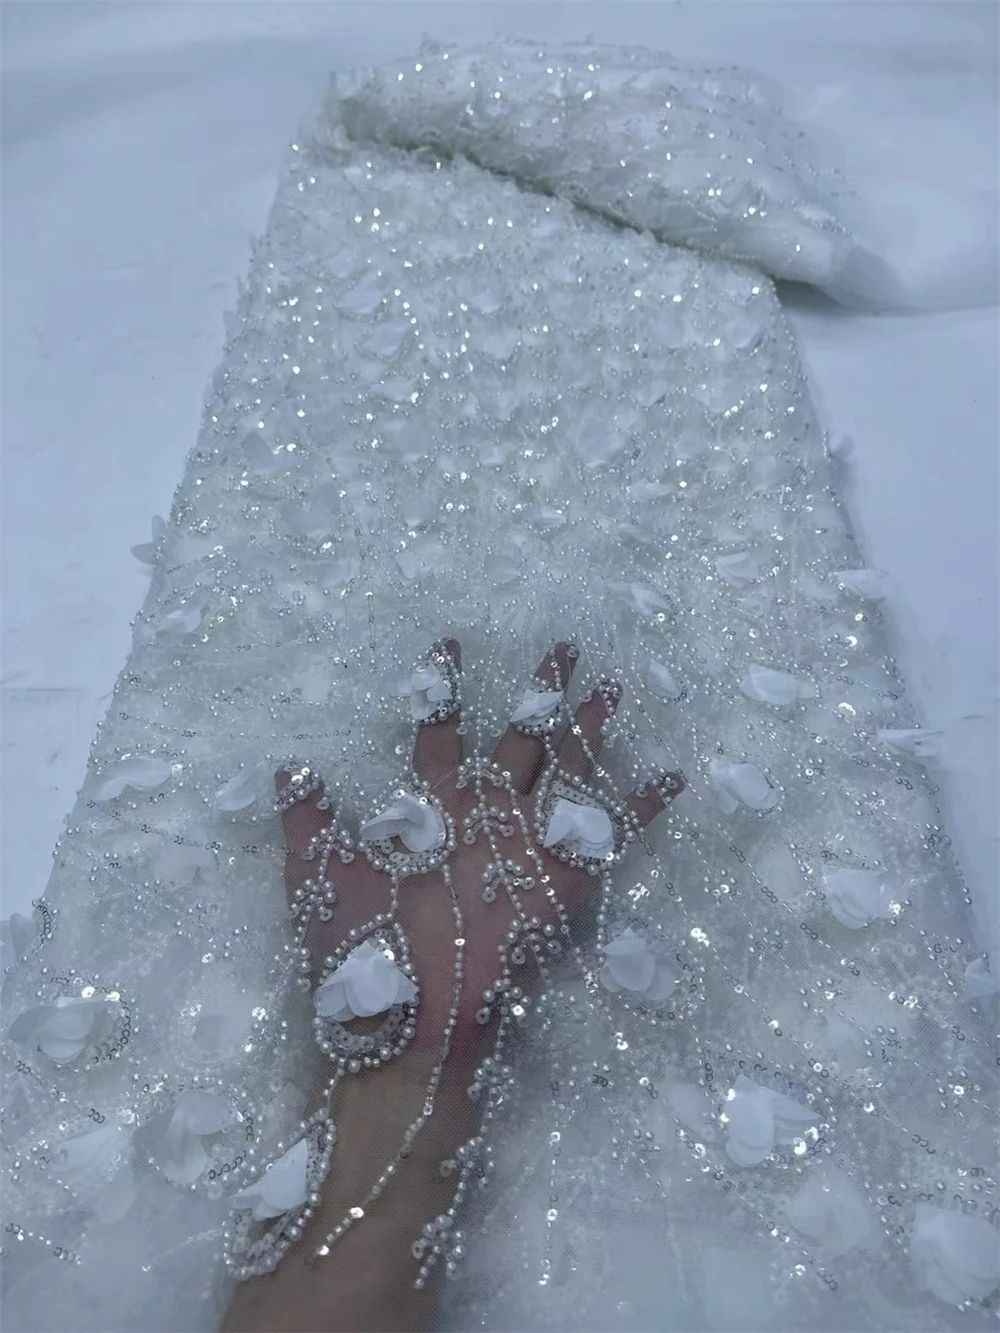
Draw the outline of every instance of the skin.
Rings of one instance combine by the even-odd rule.
[[[462,996],[432,1115],[417,1137],[411,1152],[360,1224],[349,1229],[317,1265],[306,1262],[326,1234],[363,1198],[399,1149],[405,1130],[420,1112],[431,1071],[440,1063],[442,1040],[453,1002],[456,923],[451,899],[439,872],[402,882],[398,918],[408,936],[421,990],[416,1036],[404,1054],[376,1072],[343,1078],[335,1096],[336,1148],[320,1204],[303,1237],[271,1274],[239,1284],[223,1325],[223,1333],[357,1333],[430,1328],[435,1310],[437,1275],[423,1292],[413,1289],[418,1266],[410,1250],[423,1225],[451,1205],[454,1182],[442,1178],[438,1165],[476,1131],[476,1109],[466,1092],[478,1063],[493,1050],[495,1021],[484,1027],[474,1019],[485,989],[501,974],[497,959],[514,915],[510,902],[482,900],[482,873],[492,854],[485,836],[468,845],[460,838],[449,863],[466,941]],[[330,922],[312,921],[306,940],[315,966],[354,929],[390,907],[390,879],[360,855],[336,871],[338,902]],[[459,715],[419,728],[412,765],[454,819],[458,830],[477,800],[472,784],[461,790],[454,783],[463,754]],[[579,707],[559,747],[560,768],[587,778],[601,749],[601,728],[617,705],[617,690],[599,689]],[[533,825],[534,792],[546,752],[542,742],[510,727],[493,753],[523,798],[491,791],[490,803],[507,809],[515,800]],[[329,813],[315,808],[320,792],[283,817],[287,847],[286,887],[291,895],[312,870],[303,857],[311,838],[329,825]],[[592,904],[598,880],[542,851],[551,887],[571,919]],[[575,664],[567,643],[551,648],[535,674],[543,688],[566,688]],[[661,814],[668,799],[652,788],[627,800],[639,827]],[[525,911],[558,928],[559,918],[540,884],[521,898]],[[504,840],[505,855],[528,865],[525,842],[515,819],[513,836]],[[460,645],[449,639],[444,646],[460,664]],[[532,967],[517,982],[530,990]],[[359,1031],[377,1019],[354,1021]],[[317,1083],[328,1072],[317,1064]]]

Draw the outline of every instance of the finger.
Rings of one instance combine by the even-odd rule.
[[[545,741],[540,737],[526,735],[512,724],[507,729],[496,746],[493,757],[503,771],[509,772],[515,789],[522,793],[530,790],[538,778],[546,753]],[[579,653],[574,645],[561,641],[549,649],[536,671],[534,679],[542,690],[554,691],[567,689]]]
[[[588,775],[602,747],[602,726],[614,714],[621,697],[621,687],[616,681],[605,680],[599,683],[590,698],[579,707],[558,749],[558,765],[564,772],[584,778]]]
[[[430,783],[432,790],[457,771],[463,757],[463,744],[459,729],[461,713],[457,710],[443,721],[428,721],[420,725],[414,747],[413,766],[418,776]],[[455,639],[449,638],[433,645],[427,664],[438,667],[442,675],[456,672],[456,680],[460,679],[461,665],[461,647]]]
[[[314,841],[331,824],[329,810],[319,809],[317,804],[324,795],[324,789],[321,785],[303,800],[298,800],[283,810],[281,816],[286,846],[285,887],[291,904],[295,890],[302,886],[304,880],[313,876],[316,868],[313,861],[305,859]],[[292,775],[286,770],[279,770],[275,776],[275,787],[279,797],[288,787]]]
[[[656,783],[640,789],[633,793],[627,798],[626,803],[640,828],[647,827],[684,790],[685,784],[683,777],[678,773],[666,773]]]

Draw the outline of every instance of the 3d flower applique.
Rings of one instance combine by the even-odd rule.
[[[154,756],[130,755],[125,758],[106,774],[94,794],[94,799],[101,803],[117,799],[129,788],[139,791],[155,790],[162,786],[171,775],[172,769],[170,763]]]
[[[681,976],[681,967],[663,949],[649,943],[630,927],[603,945],[605,962],[599,974],[600,984],[613,993],[626,990],[642,996],[652,1001],[664,1001],[675,988]]]
[[[877,734],[880,741],[895,753],[906,755],[922,762],[929,762],[939,757],[944,736],[941,731],[910,728],[908,729],[880,729]]]
[[[211,1160],[201,1141],[203,1137],[222,1131],[233,1121],[234,1113],[227,1101],[220,1094],[206,1090],[190,1089],[180,1093],[173,1105],[149,1121],[140,1132],[150,1157],[168,1179],[179,1185],[191,1185],[202,1175]]]
[[[748,587],[760,579],[762,572],[761,558],[753,551],[742,551],[719,557],[714,564],[720,577],[727,583],[736,588]]]
[[[1000,1280],[1000,1248],[996,1231],[986,1218],[920,1202],[917,1207],[910,1238],[910,1258],[919,1282],[941,1300],[958,1306],[967,1300],[984,1300],[995,1290]]]
[[[204,607],[199,602],[184,602],[164,614],[155,624],[154,631],[158,638],[170,641],[179,641],[198,630],[201,625],[204,614]]]
[[[242,448],[246,471],[262,477],[272,477],[288,470],[295,456],[283,448],[276,451],[271,448],[257,431],[250,431],[243,437]]]
[[[662,662],[652,658],[647,671],[646,682],[649,688],[660,697],[666,700],[673,700],[679,698],[683,692],[682,688],[677,682],[668,666]]]
[[[874,919],[891,919],[895,913],[890,887],[880,875],[870,870],[846,867],[826,870],[822,878],[822,885],[830,913],[844,925],[852,929],[861,929]]]
[[[587,859],[601,859],[615,850],[614,828],[610,816],[602,807],[579,803],[561,797],[556,800],[542,841],[545,848],[552,848],[560,845]]]
[[[9,999],[15,974],[21,961],[26,955],[37,937],[37,928],[35,918],[15,912],[6,919],[0,922],[0,946],[2,950],[2,966],[0,966],[0,1004],[6,1004]]]
[[[756,765],[745,763],[733,764],[716,759],[711,762],[709,777],[718,808],[725,814],[734,814],[741,804],[753,809],[764,811],[772,809],[780,799],[780,792],[770,784],[764,772]]]
[[[257,1181],[236,1193],[232,1198],[233,1208],[251,1211],[254,1221],[266,1221],[293,1211],[304,1204],[308,1196],[309,1140],[303,1137],[268,1166]]]
[[[281,511],[290,533],[295,537],[309,541],[318,542],[334,537],[341,523],[342,503],[339,485],[331,482],[316,486],[306,499],[290,501],[281,507]]]
[[[410,678],[405,692],[409,698],[412,718],[417,721],[425,721],[437,714],[442,704],[450,703],[454,697],[454,688],[452,683],[434,664],[428,664],[417,670]]]
[[[1000,979],[992,969],[989,955],[984,954],[974,959],[966,966],[964,974],[966,999],[971,1000],[984,999],[1000,992]]]
[[[151,521],[151,538],[149,542],[135,545],[130,548],[132,554],[141,564],[150,565],[154,563],[156,550],[166,531],[166,522],[160,515],[154,515]]]
[[[216,814],[235,813],[274,802],[274,778],[270,766],[260,763],[247,763],[216,792],[212,804]]]
[[[356,1017],[368,1017],[383,1013],[395,1005],[413,1001],[417,995],[417,986],[387,952],[368,941],[362,941],[314,992],[314,1009],[319,1017],[344,1022]]]
[[[510,719],[514,723],[539,722],[552,715],[560,706],[564,698],[564,691],[536,690],[530,688],[525,690],[520,702],[512,713]]]
[[[880,1238],[877,1216],[863,1193],[847,1173],[830,1164],[823,1164],[812,1174],[786,1207],[786,1215],[795,1229],[815,1243],[820,1244],[832,1258],[854,1249],[878,1249]]]
[[[65,1140],[53,1148],[50,1172],[72,1191],[84,1206],[90,1208],[100,1223],[111,1225],[121,1220],[131,1208],[138,1194],[131,1162],[131,1140],[124,1127],[112,1120],[97,1128]]]
[[[658,1084],[656,1090],[666,1102],[675,1118],[685,1127],[707,1143],[718,1142],[722,1136],[715,1113],[715,1103],[704,1087],[697,1084],[664,1080]]]
[[[670,604],[664,596],[648,585],[637,583],[631,583],[620,588],[632,610],[641,616],[646,617],[672,610]]]
[[[849,592],[865,600],[874,601],[883,600],[888,594],[888,578],[883,572],[873,569],[854,569],[834,572],[830,577]]]
[[[58,1065],[70,1064],[107,1035],[113,1019],[109,1003],[102,997],[59,996],[53,1003],[36,1006],[21,1013],[11,1025],[8,1036],[29,1049],[39,1051]]]
[[[777,1145],[792,1143],[805,1130],[819,1121],[820,1113],[799,1103],[784,1094],[762,1086],[741,1074],[728,1094],[724,1111],[720,1117],[725,1129],[727,1154],[738,1166],[749,1167],[759,1165],[772,1153]]]
[[[748,698],[777,706],[785,706],[799,701],[815,698],[816,688],[812,683],[785,672],[760,665],[752,665],[740,686],[741,692]]]
[[[437,807],[430,801],[423,801],[411,793],[399,792],[393,802],[382,811],[362,824],[360,834],[362,840],[373,842],[384,841],[398,836],[406,848],[411,852],[420,853],[431,851],[444,839],[446,831],[444,821]]]

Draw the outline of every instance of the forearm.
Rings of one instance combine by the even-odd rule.
[[[445,1212],[452,1202],[455,1181],[441,1177],[440,1161],[453,1157],[458,1146],[475,1133],[475,1113],[457,1070],[446,1069],[433,1112],[414,1139],[408,1157],[397,1164],[380,1195],[317,1262],[309,1262],[318,1246],[365,1198],[399,1152],[408,1128],[421,1113],[428,1079],[405,1059],[377,1074],[343,1079],[338,1090],[335,1111],[337,1139],[321,1202],[301,1240],[270,1275],[240,1284],[223,1325],[224,1333],[273,1333],[281,1328],[303,1333],[364,1333],[369,1330],[418,1330],[429,1326],[436,1298],[438,1271],[422,1292],[413,1287],[420,1266],[411,1250],[425,1223]]]

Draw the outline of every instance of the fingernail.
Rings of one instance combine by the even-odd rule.
[[[595,694],[599,694],[609,706],[614,706],[619,702],[622,695],[622,686],[618,681],[611,679],[603,679],[598,684]]]
[[[656,785],[658,791],[665,800],[671,800],[677,797],[685,788],[686,784],[682,775],[678,772],[667,772],[658,779]]]

